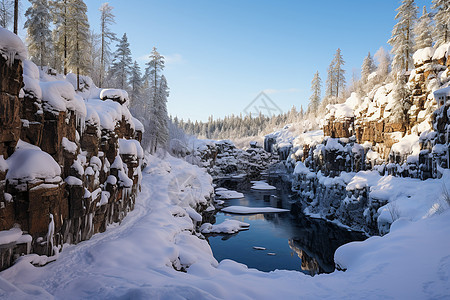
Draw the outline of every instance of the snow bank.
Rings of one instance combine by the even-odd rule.
[[[6,61],[11,65],[15,59],[25,60],[28,56],[26,48],[22,41],[17,35],[2,27],[0,27],[0,52]]]
[[[17,179],[24,181],[32,181],[35,179],[52,179],[61,175],[61,169],[57,162],[47,153],[37,147],[24,142],[20,141],[14,153],[6,161],[9,167],[9,169],[6,175],[6,179],[12,180]]]
[[[204,223],[200,228],[200,232],[205,233],[203,234],[216,233],[223,233],[230,234],[235,233],[242,230],[246,230],[249,228],[250,224],[236,220],[232,219],[227,219],[221,223],[212,225],[213,224],[208,223]]]
[[[230,206],[222,209],[223,212],[238,214],[249,214],[268,213],[272,213],[287,212],[290,210],[270,207],[255,207],[235,206]]]
[[[42,91],[42,96],[43,104],[44,108],[48,110],[57,112],[69,110],[73,111],[79,116],[84,119],[87,113],[85,104],[82,97],[76,94],[74,88],[69,82],[65,81],[53,81],[49,82],[40,82],[40,87]]]
[[[41,267],[34,267],[30,262],[40,262],[38,255],[21,257],[12,267],[0,273],[0,297],[5,299],[30,298],[42,298],[73,299],[99,297],[107,299],[171,299],[175,298],[200,299],[298,299],[443,299],[450,295],[450,211],[413,222],[400,219],[392,224],[391,232],[383,237],[373,237],[365,241],[347,244],[336,250],[335,259],[346,272],[335,272],[331,274],[320,274],[313,277],[294,271],[277,270],[272,272],[261,272],[230,260],[216,261],[207,242],[192,234],[194,225],[189,216],[171,213],[181,207],[173,204],[168,193],[168,184],[180,173],[191,170],[199,177],[199,181],[207,183],[209,176],[200,169],[194,169],[183,161],[170,158],[164,161],[152,156],[150,172],[144,172],[142,183],[142,193],[137,197],[135,209],[129,213],[120,226],[110,226],[106,231],[81,244],[65,247],[58,260]],[[432,200],[440,190],[442,180],[435,180],[436,184],[426,181],[425,187],[415,182],[416,190],[425,190],[416,198],[410,198],[411,202],[419,200]],[[173,269],[183,267],[186,272],[180,272]],[[156,165],[165,166],[163,170],[157,170]]]

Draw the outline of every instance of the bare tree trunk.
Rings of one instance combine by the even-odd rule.
[[[64,0],[64,75],[67,75],[67,0]]]
[[[17,34],[18,34],[18,5],[19,0],[15,0],[14,5],[14,33]]]
[[[99,87],[101,88],[103,84],[103,75],[105,67],[104,64],[104,51],[105,35],[104,30],[105,30],[104,26],[105,27],[104,21],[102,19],[102,25],[101,23],[102,31],[101,49],[101,65],[100,76]]]

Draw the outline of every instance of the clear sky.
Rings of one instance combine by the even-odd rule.
[[[221,1],[207,0],[112,0],[108,3],[115,8],[116,24],[113,28],[120,38],[125,31],[129,39],[133,57],[144,67],[145,60],[154,45],[166,58],[166,76],[171,90],[168,105],[169,114],[191,120],[206,120],[210,114],[216,118],[231,114],[240,114],[244,109],[261,91],[266,90],[270,98],[285,112],[293,106],[306,108],[310,94],[310,83],[314,74],[318,69],[324,85],[326,78],[326,70],[337,48],[342,49],[348,83],[354,70],[358,72],[364,58],[369,51],[373,54],[382,46],[389,50],[387,43],[394,25],[395,10],[401,2],[396,0],[331,0],[313,1],[225,0]],[[89,21],[94,30],[99,31],[99,6],[105,1],[87,0]],[[430,6],[431,0],[415,0],[418,6]]]

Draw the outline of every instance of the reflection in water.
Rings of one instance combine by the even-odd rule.
[[[307,272],[312,276],[313,276],[319,273],[323,273],[323,270],[321,269],[317,260],[312,257],[311,257],[303,250],[297,247],[294,240],[291,239],[287,242],[289,243],[289,247],[296,253],[301,260],[301,268],[302,270]]]
[[[243,263],[252,268],[256,268],[263,271],[269,271],[277,269],[297,270],[311,275],[334,272],[334,252],[340,246],[346,243],[357,240],[364,240],[366,236],[358,232],[353,232],[323,220],[310,218],[302,214],[302,210],[291,193],[289,187],[277,185],[277,191],[258,191],[250,190],[248,184],[244,182],[228,181],[222,181],[217,185],[243,192],[246,198],[226,200],[225,206],[240,205],[256,207],[267,206],[290,209],[289,213],[270,213],[247,215],[237,215],[220,213],[216,214],[217,224],[228,218],[236,219],[242,222],[250,223],[249,230],[231,235],[217,235],[207,236],[215,257],[218,261],[228,258]],[[264,246],[268,251],[254,250],[252,246]],[[267,253],[277,253],[273,256]]]

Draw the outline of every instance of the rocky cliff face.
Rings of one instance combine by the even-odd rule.
[[[317,213],[330,220],[338,220],[344,224],[374,234],[383,234],[389,231],[389,226],[394,220],[395,210],[389,202],[389,195],[372,191],[372,187],[379,184],[387,174],[397,178],[414,178],[422,180],[441,177],[450,164],[450,151],[449,134],[450,128],[449,113],[450,101],[436,101],[432,92],[450,86],[450,43],[436,49],[426,48],[418,51],[414,56],[415,68],[404,80],[409,92],[404,106],[409,107],[404,122],[392,122],[395,103],[394,96],[394,85],[390,83],[377,86],[363,98],[355,93],[343,104],[329,105],[323,128],[323,135],[320,140],[311,138],[312,133],[304,133],[292,141],[292,149],[288,158],[284,163],[293,173],[293,188],[300,195],[310,213]],[[266,145],[284,144],[278,141],[273,142],[273,134],[266,137]],[[383,210],[390,213],[391,217],[380,216]],[[362,184],[352,184],[360,175]]]
[[[88,78],[84,76],[84,93],[76,93],[71,82],[71,76],[51,75],[46,70],[36,67],[32,62],[15,58],[11,64],[11,57],[0,56],[0,241],[1,269],[8,267],[18,255],[30,253],[44,254],[51,257],[34,262],[42,265],[58,255],[64,243],[77,243],[105,230],[108,224],[121,221],[134,206],[135,198],[139,189],[143,156],[140,140],[142,133],[142,125],[130,115],[127,106],[127,94],[122,91],[97,89]]]
[[[210,140],[197,140],[193,150],[186,155],[186,160],[193,164],[203,167],[207,170],[209,174],[215,178],[228,177],[246,177],[251,179],[258,178],[269,166],[277,161],[277,157],[266,151],[255,142],[251,142],[249,148],[245,150],[239,149],[229,140],[214,141]]]

